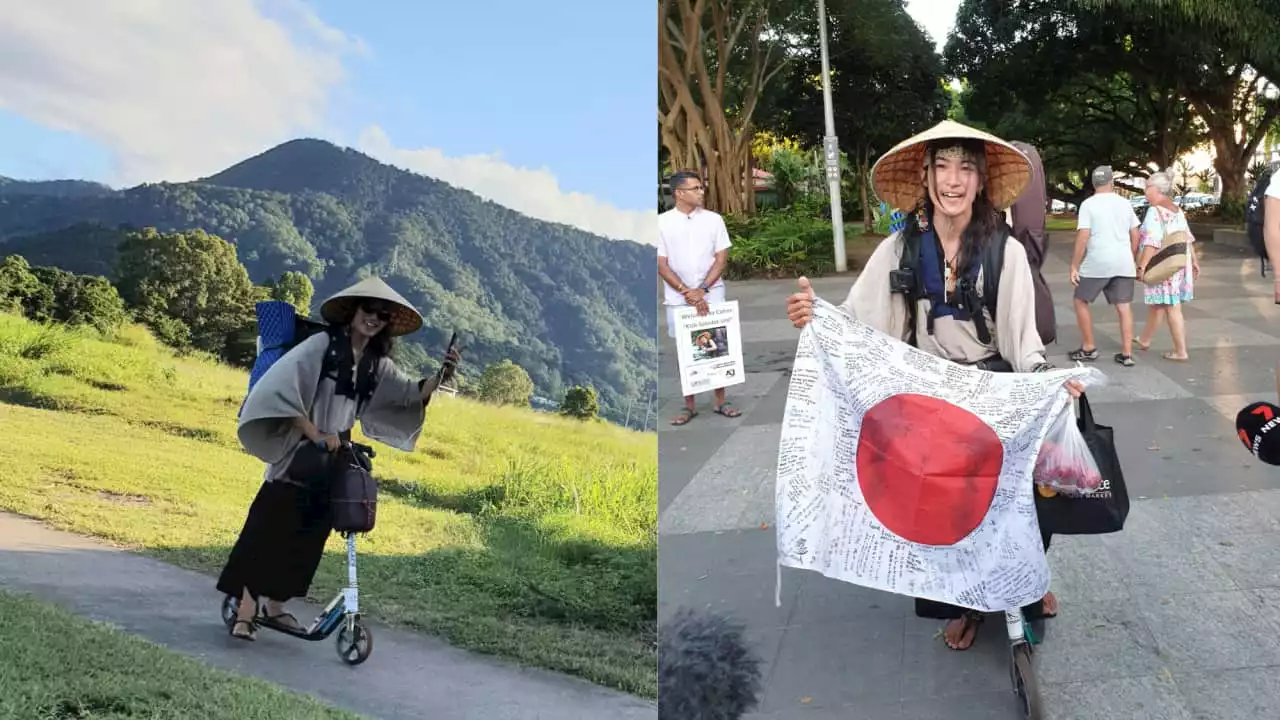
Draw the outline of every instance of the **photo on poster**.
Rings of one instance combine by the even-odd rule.
[[[737,300],[710,305],[707,315],[700,316],[694,308],[682,308],[674,314],[677,325],[676,337],[683,339],[679,344],[679,369],[683,395],[688,396],[727,387],[745,382],[739,318],[739,306]]]

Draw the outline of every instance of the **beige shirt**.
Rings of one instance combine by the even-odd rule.
[[[1012,365],[1016,372],[1030,372],[1037,364],[1045,362],[1045,350],[1036,327],[1034,286],[1025,250],[1015,238],[1007,238],[997,304],[997,320],[993,322],[990,314],[983,310],[991,337],[991,343],[985,344],[979,341],[974,323],[949,317],[935,318],[933,335],[927,333],[927,319],[931,304],[927,298],[919,300],[917,338],[919,348],[933,355],[966,364],[985,359],[997,353]],[[899,233],[894,233],[880,243],[857,278],[842,308],[858,320],[904,342],[909,336],[907,306],[902,295],[890,293],[889,272],[899,267],[902,249]],[[976,284],[980,293],[983,286],[981,270]]]

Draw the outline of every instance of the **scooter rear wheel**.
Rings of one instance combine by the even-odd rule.
[[[336,636],[336,649],[339,656],[346,664],[354,666],[365,662],[373,652],[373,637],[371,631],[358,621],[354,625],[354,633],[350,632],[344,622]]]

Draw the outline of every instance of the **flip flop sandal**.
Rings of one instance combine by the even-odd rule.
[[[256,640],[255,624],[251,621],[238,619],[234,622],[230,632],[231,637],[241,640],[252,642]],[[236,630],[242,625],[246,626],[250,629],[245,633],[237,633]]]
[[[714,410],[714,412],[728,418],[737,418],[741,416],[741,412],[736,410],[730,402],[726,402]],[[727,409],[733,412],[733,414],[724,411]]]
[[[970,638],[967,646],[959,647],[953,646],[945,639],[945,626],[943,632],[944,643],[951,650],[959,652],[963,652],[971,649],[976,642],[978,634],[985,618],[982,614],[972,611],[966,611],[959,619],[962,623],[962,630],[960,636],[960,641],[963,642],[966,637]]]
[[[1135,344],[1141,352],[1145,352],[1149,351],[1151,347],[1151,344],[1144,344],[1139,341],[1135,340]]]
[[[670,424],[674,426],[681,426],[686,424],[699,415],[696,411],[685,409],[676,418],[672,420]]]
[[[298,620],[290,613],[283,612],[273,616],[264,615],[266,621],[279,627],[297,631],[302,631],[303,629]]]
[[[1162,354],[1162,358],[1167,361],[1180,363],[1184,363],[1188,362],[1189,358],[1180,358],[1175,356],[1170,352]]]

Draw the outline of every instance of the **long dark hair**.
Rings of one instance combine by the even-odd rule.
[[[973,202],[970,220],[962,232],[955,265],[963,272],[969,267],[971,262],[978,257],[1000,228],[1005,226],[1005,237],[1010,233],[1002,215],[995,207],[988,194],[988,176],[984,142],[976,139],[944,139],[931,142],[926,148],[925,154],[926,170],[932,169],[938,149],[960,145],[983,161],[978,163],[980,186]],[[934,205],[928,189],[928,173],[924,179],[922,199],[908,216],[904,233],[923,233],[922,223],[934,228]]]

